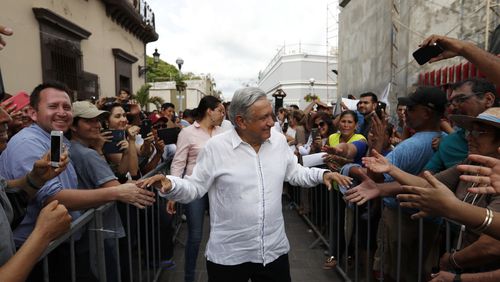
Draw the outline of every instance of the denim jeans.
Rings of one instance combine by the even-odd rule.
[[[185,205],[185,212],[187,220],[188,228],[188,234],[185,251],[185,282],[193,282],[195,279],[195,274],[196,264],[203,233],[204,212],[207,207],[208,203],[208,197],[206,193],[202,198],[196,200],[189,203]]]

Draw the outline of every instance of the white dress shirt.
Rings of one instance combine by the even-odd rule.
[[[272,129],[270,138],[261,145],[258,153],[247,143],[242,140],[234,128],[210,139],[199,155],[192,175],[181,178],[173,176],[167,176],[172,182],[172,190],[167,194],[161,195],[184,204],[201,197],[208,191],[210,205],[210,235],[206,250],[206,256],[209,261],[223,265],[235,265],[248,262],[268,264],[289,251],[289,244],[285,233],[281,202],[283,182],[287,181],[296,186],[311,187],[322,183],[325,170],[314,168],[305,168],[298,164],[296,156],[291,153],[284,136]]]

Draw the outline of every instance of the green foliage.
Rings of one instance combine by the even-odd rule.
[[[308,95],[304,96],[304,100],[307,102],[310,102],[314,100],[319,100],[319,97],[315,95],[311,94],[306,94]]]
[[[141,105],[141,108],[143,108],[147,106],[149,102],[150,99],[149,94],[149,90],[151,87],[151,85],[147,84],[143,84],[140,89],[136,92],[135,97],[136,101]]]
[[[149,99],[149,103],[150,103],[154,104],[157,109],[159,110],[161,109],[161,105],[165,102],[163,98],[156,96],[154,96]]]
[[[159,109],[160,109],[162,104],[166,102],[160,97],[156,96],[150,97],[149,92],[149,90],[152,86],[148,84],[145,84],[138,90],[135,96],[135,100],[138,102],[142,109],[145,109],[150,110],[146,108],[150,105],[148,104],[154,104],[158,110]]]
[[[147,80],[148,82],[171,81],[177,76],[179,72],[175,66],[161,60],[160,60],[155,67],[154,61],[152,57],[147,56],[147,65],[149,69],[147,73]]]

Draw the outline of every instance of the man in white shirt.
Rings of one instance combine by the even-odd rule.
[[[285,233],[281,201],[283,182],[287,181],[296,186],[310,187],[323,183],[330,189],[332,180],[342,185],[349,185],[351,179],[324,169],[302,167],[293,153],[289,150],[285,137],[274,130],[273,109],[264,92],[258,88],[250,87],[237,90],[233,97],[229,111],[229,118],[236,127],[210,139],[199,155],[192,175],[183,179],[178,177],[157,175],[139,182],[137,186],[144,187],[153,185],[160,190],[160,195],[176,201],[187,203],[208,193],[210,205],[210,237],[206,248],[207,266],[209,282],[220,282],[275,281],[291,281],[287,254],[290,248]]]

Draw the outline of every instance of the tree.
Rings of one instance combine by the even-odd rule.
[[[159,60],[158,64],[154,65],[154,58],[147,56],[146,60],[148,68],[147,77],[147,82],[173,81],[178,79],[176,78],[179,77],[179,72],[177,68],[173,65],[161,60]],[[182,73],[182,80],[202,79],[191,72]]]
[[[149,104],[154,104],[158,110],[159,108],[160,110],[162,103],[163,105],[164,101],[161,97],[156,96],[150,97],[149,92],[149,90],[152,86],[149,84],[144,84],[136,93],[135,98],[141,107],[141,109],[144,109],[149,110],[148,108]]]

